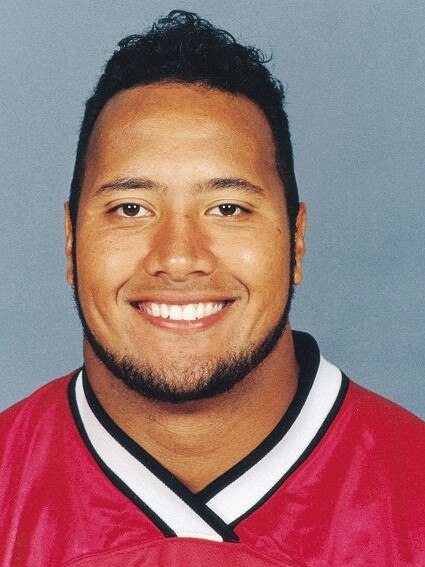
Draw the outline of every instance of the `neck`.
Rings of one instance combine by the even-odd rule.
[[[100,402],[115,423],[190,489],[195,492],[199,491],[242,459],[267,437],[285,413],[295,394],[297,386],[298,371],[291,331],[288,325],[276,348],[261,365],[248,375],[230,391],[209,399],[178,404],[152,401],[132,391],[113,376],[98,359],[86,341],[84,346],[85,364],[91,385]]]

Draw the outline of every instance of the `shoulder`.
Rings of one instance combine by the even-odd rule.
[[[330,429],[352,450],[356,449],[362,454],[367,454],[370,459],[387,463],[406,471],[415,469],[421,478],[425,479],[422,469],[422,460],[425,453],[425,423],[421,419],[395,403],[349,380],[347,393],[339,411]]]
[[[384,432],[390,432],[398,437],[404,438],[406,433],[417,432],[419,436],[425,436],[425,422],[421,419],[397,404],[365,388],[350,380],[345,403],[346,410],[352,411],[353,418],[360,425]]]
[[[0,413],[0,445],[4,444],[10,436],[16,433],[19,438],[24,439],[25,437],[24,432],[32,433],[43,424],[64,411],[64,408],[68,408],[68,387],[70,382],[76,371],[54,380],[42,387],[26,398]]]

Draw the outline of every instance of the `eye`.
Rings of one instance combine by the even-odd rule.
[[[238,216],[242,214],[246,214],[250,212],[246,209],[238,205],[230,203],[225,203],[217,206],[209,210],[209,214],[228,217]]]
[[[151,216],[151,213],[147,209],[140,205],[135,203],[125,203],[114,208],[114,211],[118,213],[120,216],[129,217],[142,217]]]

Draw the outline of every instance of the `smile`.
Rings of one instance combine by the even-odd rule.
[[[222,300],[221,302],[206,302],[186,304],[171,304],[147,302],[140,303],[137,305],[138,309],[146,313],[152,317],[177,321],[193,321],[202,319],[216,314],[223,309],[227,302]]]

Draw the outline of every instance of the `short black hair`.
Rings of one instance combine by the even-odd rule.
[[[259,49],[238,43],[231,34],[214,26],[194,13],[178,10],[174,10],[153,24],[152,28],[143,35],[132,35],[120,41],[117,49],[107,63],[92,96],[87,101],[79,138],[69,200],[70,214],[74,232],[76,228],[79,198],[84,175],[85,161],[90,136],[96,121],[105,104],[118,92],[138,86],[161,82],[198,83],[233,94],[242,95],[254,102],[264,113],[271,127],[276,150],[276,166],[284,187],[291,234],[294,239],[296,215],[298,211],[299,199],[293,163],[293,155],[287,116],[284,107],[284,91],[281,83],[271,74],[266,65],[269,61]]]

